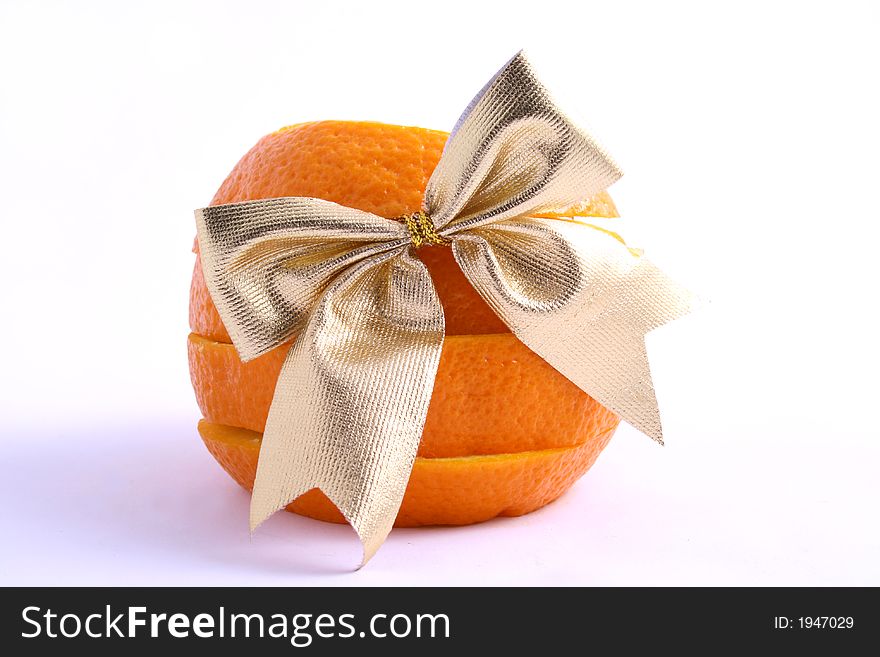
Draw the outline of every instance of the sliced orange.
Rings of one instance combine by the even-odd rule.
[[[419,453],[427,457],[447,457],[516,452],[578,445],[617,426],[617,416],[588,396],[510,334],[471,336],[450,336],[445,341]],[[191,334],[188,343],[191,376],[202,414],[208,421],[263,432],[279,371],[291,345],[285,345],[251,362],[242,363],[232,345],[213,341]]]
[[[591,440],[578,446],[507,454],[444,458],[417,458],[394,526],[401,527],[432,525],[462,525],[480,522],[499,516],[519,516],[537,509],[558,498],[591,466],[610,438],[613,429],[597,435]],[[252,491],[262,433],[200,421],[199,431],[209,451],[234,480],[247,490]],[[324,521],[344,523],[343,515],[319,489],[312,489],[287,506],[287,510]]]

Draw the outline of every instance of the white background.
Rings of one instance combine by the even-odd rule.
[[[701,2],[538,2],[344,3],[313,1],[276,3],[2,3],[0,10],[0,346],[2,350],[0,474],[0,584],[727,584],[880,584],[877,297],[880,11],[876,2],[739,2],[726,11]],[[280,513],[248,540],[246,495],[212,462],[195,431],[198,412],[189,382],[185,349],[194,208],[204,206],[240,156],[262,135],[286,124],[322,118],[363,119],[449,129],[477,90],[521,46],[564,109],[602,141],[628,174],[611,190],[623,215],[616,228],[664,268],[712,302],[701,312],[651,334],[649,348],[668,444],[663,448],[624,425],[593,469],[563,499],[530,516],[453,529],[396,530],[368,567],[354,573],[360,548],[351,530]]]

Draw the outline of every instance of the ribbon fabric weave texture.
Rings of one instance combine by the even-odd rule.
[[[242,361],[253,359],[297,336],[279,375],[263,439],[251,505],[251,530],[303,493],[317,487],[336,505],[361,538],[365,564],[390,532],[406,489],[422,433],[444,338],[444,313],[427,270],[417,256],[418,246],[448,245],[470,283],[524,344],[591,396],[648,436],[662,442],[661,426],[644,343],[645,333],[687,313],[693,296],[609,234],[569,220],[538,218],[541,213],[572,206],[607,188],[622,175],[610,157],[558,109],[520,52],[476,96],[457,123],[425,191],[422,213],[399,221],[313,198],[289,197],[214,206],[196,211],[199,245],[207,287]]]

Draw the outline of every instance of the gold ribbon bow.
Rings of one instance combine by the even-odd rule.
[[[400,222],[315,198],[280,198],[208,207],[196,212],[200,250],[207,286],[242,361],[256,358],[298,334],[280,373],[263,438],[250,512],[251,530],[309,489],[318,487],[332,500],[362,539],[365,564],[390,533],[407,485],[422,433],[444,338],[444,313],[427,270],[414,251],[423,244],[448,244],[468,280],[521,341],[592,397],[661,443],[661,427],[644,344],[645,333],[687,312],[691,295],[608,234],[571,221],[537,218],[542,213],[571,206],[612,185],[622,174],[603,150],[559,111],[520,52],[483,88],[462,115],[427,186],[422,211]]]

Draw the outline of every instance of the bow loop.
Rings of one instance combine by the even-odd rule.
[[[428,183],[424,205],[441,234],[445,236],[494,222],[569,207],[607,188],[623,174],[594,139],[575,126],[557,107],[520,52],[486,85],[466,109],[449,138],[440,161]]]
[[[310,311],[327,285],[340,271],[365,258],[397,247],[409,241],[406,229],[398,223],[372,214],[318,199],[292,197],[261,200],[209,207],[196,211],[200,255],[209,292],[242,360],[251,360],[279,345],[301,330]]]

